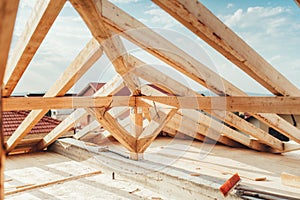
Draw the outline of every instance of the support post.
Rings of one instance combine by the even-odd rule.
[[[3,131],[2,122],[3,122],[2,119],[2,86],[0,90],[1,91],[0,96],[0,199],[4,199],[4,172],[5,154],[4,135]]]

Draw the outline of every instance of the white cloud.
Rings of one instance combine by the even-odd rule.
[[[234,7],[234,4],[230,3],[228,4],[227,4],[226,8],[230,8]]]
[[[166,29],[174,27],[178,22],[161,9],[157,8],[154,8],[144,12],[152,17],[149,18],[149,20],[153,26],[158,27],[166,28]]]
[[[296,85],[300,88],[300,83],[298,78],[300,70],[298,70],[292,67],[298,66],[299,69],[299,60],[297,60],[298,56],[296,52],[299,52],[299,48],[300,40],[298,36],[300,29],[300,22],[295,17],[295,11],[285,7],[272,7],[268,5],[267,7],[250,7],[246,9],[237,9],[232,14],[228,15],[219,16],[224,23],[226,24],[241,37],[264,58],[274,66],[278,71],[284,75]],[[232,82],[238,83],[238,81],[231,78]],[[262,89],[254,87],[257,91]]]
[[[262,22],[271,22],[275,19],[280,18],[283,24],[283,22],[284,16],[281,14],[286,14],[291,11],[290,10],[286,8],[282,7],[250,7],[246,9],[248,10],[239,9],[234,12],[234,14],[223,16],[220,17],[224,20],[224,23],[231,27],[233,26],[246,27],[253,26],[253,25],[257,26],[261,26]]]

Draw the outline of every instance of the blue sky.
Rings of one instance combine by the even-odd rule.
[[[298,56],[300,49],[300,23],[299,18],[300,14],[300,10],[292,0],[251,0],[246,1],[230,0],[199,0],[201,2],[259,53],[279,71],[283,74],[294,84],[300,88],[300,56]],[[54,82],[90,39],[91,35],[85,25],[68,1],[52,27],[17,87],[14,93],[27,92],[37,92],[46,91]],[[220,55],[187,29],[149,0],[110,0],[116,5],[148,26],[158,32],[184,50],[235,85],[248,92],[261,93],[267,93],[269,92],[254,81],[243,72]],[[116,73],[104,55],[72,89],[72,91],[78,91],[91,81],[106,82]],[[175,77],[196,90],[203,90],[203,88],[187,78],[177,73],[161,62],[125,40],[124,39],[127,49],[144,61],[164,71],[168,70],[168,73],[172,73]],[[32,8],[36,0],[21,0],[14,33],[12,49],[23,30]]]

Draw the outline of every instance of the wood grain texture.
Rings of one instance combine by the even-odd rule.
[[[61,76],[52,86],[46,93],[44,96],[45,97],[63,96],[76,82],[100,57],[102,55],[102,51],[99,45],[96,41],[92,39],[67,68]],[[6,143],[7,149],[9,151],[13,150],[13,149],[23,137],[25,137],[30,131],[38,122],[48,111],[48,109],[42,109],[36,110],[30,112],[29,114],[16,130]]]
[[[2,100],[3,80],[6,68],[7,61],[10,48],[15,22],[16,17],[19,3],[19,0],[12,0],[8,1],[0,1],[0,56],[0,94],[0,149],[0,199],[4,199],[4,174],[6,154],[6,148],[4,142],[4,137],[2,125],[2,107],[3,103]]]
[[[102,1],[103,10],[102,12],[105,23],[114,31],[121,34],[124,37],[174,68],[175,69],[189,77],[198,83],[215,93],[221,96],[247,96],[247,94],[227,81],[216,73],[211,70],[200,62],[191,57],[190,55],[180,49],[164,38],[153,31],[137,20],[106,0]],[[299,142],[300,130],[274,114],[252,113],[254,117],[288,137],[294,139]],[[230,117],[228,120],[232,120],[230,118],[234,118],[238,119],[237,116],[231,115],[229,112]],[[297,94],[290,91],[292,96]],[[281,124],[280,128],[277,124]]]

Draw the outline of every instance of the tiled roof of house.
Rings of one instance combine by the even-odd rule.
[[[8,112],[3,112],[3,117],[2,115],[3,123],[3,130],[4,136],[8,136],[12,135],[17,128],[27,116],[29,113],[29,111],[6,111]],[[58,125],[61,121],[52,118],[47,116],[44,116],[35,126],[29,133],[30,134],[48,133]]]

